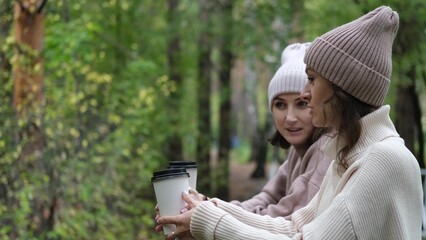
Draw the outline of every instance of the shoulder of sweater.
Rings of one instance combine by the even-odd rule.
[[[390,137],[378,142],[374,143],[369,149],[369,150],[363,153],[365,155],[362,159],[360,163],[361,165],[368,164],[379,165],[384,172],[386,169],[397,172],[400,171],[408,170],[412,172],[414,168],[419,168],[418,162],[414,156],[409,149],[405,147],[403,139],[399,137]]]
[[[415,158],[409,149],[405,146],[404,141],[402,138],[393,136],[394,137],[389,137],[379,142],[374,143],[371,147],[371,151],[370,149],[371,154],[376,155],[377,153],[377,157],[381,159],[388,159],[401,160],[401,158],[415,160]]]
[[[345,197],[346,204],[352,204],[350,208],[358,210],[361,202],[370,202],[365,206],[365,209],[378,204],[384,209],[395,203],[395,198],[410,196],[410,198],[415,198],[419,197],[418,193],[421,192],[420,168],[416,159],[404,145],[403,139],[397,137],[390,137],[373,144],[359,155],[357,161],[343,174],[339,188],[343,186],[345,195],[351,195]],[[406,201],[401,201],[397,204],[403,203],[404,205]],[[371,208],[370,210],[377,208]]]

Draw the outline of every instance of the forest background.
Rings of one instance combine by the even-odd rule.
[[[280,64],[280,56],[284,47],[290,43],[310,41],[332,28],[352,20],[383,4],[390,6],[400,14],[400,29],[394,45],[392,85],[386,103],[392,106],[392,118],[407,145],[424,168],[426,52],[426,4],[424,0],[344,0],[338,1],[316,0],[108,0],[50,1],[44,0],[0,0],[0,152],[0,239],[164,239],[153,231],[155,198],[150,178],[153,172],[165,168],[171,160],[196,161],[199,167],[198,190],[203,193],[229,200],[229,165],[234,161],[258,163],[251,177],[265,177],[265,164],[272,161],[283,162],[285,154],[267,144],[274,125],[267,107],[267,88],[269,81]]]

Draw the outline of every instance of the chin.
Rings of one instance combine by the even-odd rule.
[[[288,141],[288,143],[294,146],[304,145],[306,143],[307,139],[303,138],[304,139],[300,138],[296,139],[292,138],[294,139],[290,139],[290,141]]]

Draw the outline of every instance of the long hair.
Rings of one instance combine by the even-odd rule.
[[[328,101],[325,104],[330,106],[334,116],[326,116],[324,107],[324,113],[328,126],[334,126],[335,131],[333,131],[336,135],[338,142],[344,142],[342,149],[337,149],[337,160],[340,168],[346,170],[349,166],[349,159],[347,159],[348,154],[358,141],[362,130],[360,122],[361,118],[377,109],[377,107],[372,106],[357,99],[340,88],[336,85],[332,84],[334,92],[333,97]]]

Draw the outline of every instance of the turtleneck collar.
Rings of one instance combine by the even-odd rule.
[[[382,141],[384,139],[390,137],[398,137],[399,135],[396,130],[393,123],[389,116],[390,108],[389,104],[381,107],[375,111],[365,116],[360,120],[361,126],[361,132],[360,137],[349,153],[347,157],[348,157],[348,164],[350,165],[357,159],[357,155],[365,151],[365,150],[376,142]],[[324,153],[333,159],[337,159],[338,150],[342,149],[344,144],[342,140],[338,141],[337,136],[328,139],[321,149]]]

